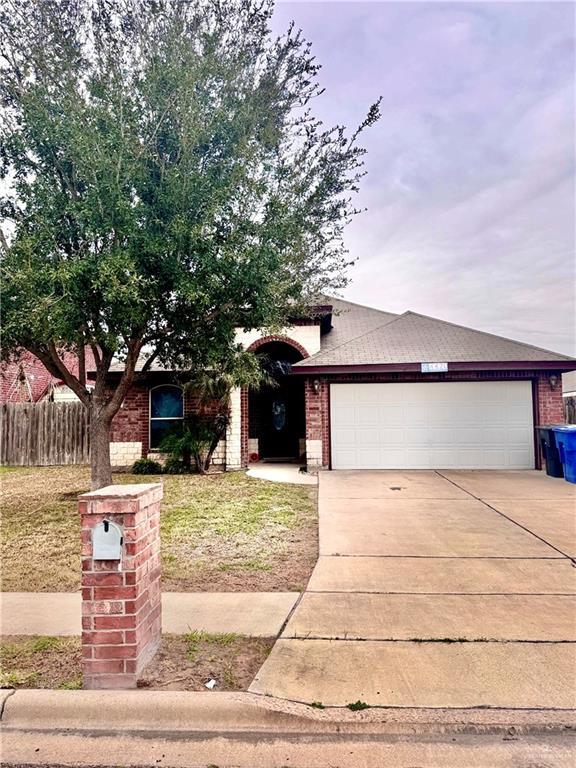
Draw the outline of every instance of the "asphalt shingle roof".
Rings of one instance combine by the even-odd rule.
[[[332,323],[333,327],[331,331],[321,337],[321,352],[332,349],[378,328],[386,323],[396,319],[398,315],[346,301],[338,298],[324,297],[325,303],[332,305],[333,309]]]
[[[378,326],[336,345],[323,345],[321,351],[295,365],[301,368],[316,366],[337,366],[432,362],[519,362],[568,361],[569,357],[524,343],[457,325],[409,311],[401,315],[390,315]],[[334,319],[335,329],[343,316],[339,316]],[[354,324],[350,317],[347,322],[349,329]],[[356,310],[352,307],[349,313],[354,314]],[[326,335],[332,336],[333,330]]]
[[[323,303],[333,305],[332,329],[321,337],[321,348],[319,352],[295,364],[299,368],[322,366],[348,366],[434,362],[534,362],[557,361],[566,363],[576,359],[548,350],[409,311],[399,315],[364,306],[333,297],[322,297]],[[123,371],[124,364],[116,361],[111,365],[110,371]],[[156,360],[149,370],[154,371],[166,370]],[[141,367],[147,355],[142,355],[137,368]]]

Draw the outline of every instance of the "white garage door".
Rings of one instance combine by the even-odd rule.
[[[534,469],[532,394],[530,381],[506,382],[459,382],[376,384],[333,384],[330,389],[332,462],[333,469],[354,469],[389,468],[416,469],[429,468]]]

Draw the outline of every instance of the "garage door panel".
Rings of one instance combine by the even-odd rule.
[[[380,405],[375,408],[377,423],[385,425],[389,427],[394,426],[402,427],[404,420],[403,409],[393,405]]]
[[[524,405],[513,404],[509,404],[506,409],[506,418],[509,423],[525,423],[527,419],[531,418],[532,414],[532,408]]]
[[[343,405],[339,407],[339,424],[342,426],[354,426],[356,422],[356,410],[354,405]]]
[[[441,403],[438,403],[435,407],[433,414],[429,414],[435,425],[442,426],[452,426],[454,423],[455,415],[454,406]]]
[[[428,409],[424,406],[409,404],[402,409],[403,417],[403,423],[407,425],[418,426],[426,426],[428,421]]]
[[[493,403],[494,404],[480,403],[477,406],[477,411],[480,423],[498,425],[507,424],[510,420],[510,406],[506,405]]]
[[[523,430],[520,430],[520,436],[517,434],[518,430],[507,429],[505,425],[499,426],[487,426],[483,427],[483,437],[485,442],[492,443],[511,442],[523,441]]]
[[[432,462],[429,449],[425,448],[419,448],[411,447],[406,450],[406,458],[408,466],[415,469],[427,469],[432,468]]]
[[[358,438],[358,441],[362,447],[368,446],[375,447],[378,449],[381,441],[381,432],[375,428],[365,428],[359,427],[355,432]]]
[[[470,426],[462,427],[460,426],[454,429],[454,441],[457,446],[473,446],[478,444],[479,440],[479,436],[482,432],[481,426],[476,427],[474,426]]]
[[[485,464],[507,468],[508,462],[509,450],[497,449],[491,449],[485,448],[483,452],[483,460]]]
[[[431,445],[452,445],[454,438],[454,429],[447,427],[437,427],[433,426],[428,429],[428,440]]]
[[[364,389],[363,387],[361,391],[354,392],[350,401],[356,404],[366,403],[371,405],[375,402],[386,402],[385,393],[381,393],[379,390],[380,385],[376,384],[366,384]]]
[[[363,405],[361,404],[356,407],[355,411],[355,415],[356,423],[360,425],[374,425],[375,409],[369,405]]]
[[[434,467],[448,467],[452,468],[455,462],[454,450],[451,448],[439,448],[433,447],[430,452],[431,462]]]
[[[428,432],[420,427],[408,426],[404,429],[396,428],[395,432],[398,439],[402,439],[406,445],[413,445],[417,447],[421,446],[423,441],[423,435]],[[385,440],[388,432],[383,428],[381,428],[380,433],[383,437]]]
[[[527,467],[533,468],[534,464],[533,452],[525,448],[519,449],[511,448],[508,453],[508,467],[512,469]]]
[[[356,460],[358,461],[359,465],[367,469],[379,469],[381,461],[379,451],[377,450],[359,449],[356,453]]]
[[[502,468],[517,469],[534,468],[531,383],[526,381],[511,382],[465,382],[370,384],[336,384],[331,386],[332,467],[337,469],[378,468],[405,469],[452,468]]]

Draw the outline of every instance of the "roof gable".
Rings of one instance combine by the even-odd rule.
[[[382,325],[398,318],[398,315],[336,298],[329,297],[325,298],[333,307],[333,326],[330,332],[321,337],[321,352],[335,348],[378,328]]]

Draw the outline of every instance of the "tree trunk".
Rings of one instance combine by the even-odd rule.
[[[196,451],[198,452],[194,452],[194,457],[197,471],[202,475],[206,474],[204,457],[203,457],[201,451]]]
[[[110,457],[110,441],[111,419],[98,415],[96,409],[92,407],[91,411],[90,428],[90,448],[91,470],[91,489],[95,490],[112,484],[112,473]]]
[[[204,464],[204,468],[207,473],[211,465],[213,455],[220,441],[225,438],[226,432],[225,427],[224,430],[219,430],[215,434],[212,440],[205,458]]]
[[[230,410],[228,404],[225,409],[219,413],[217,413],[214,419],[214,434],[206,455],[204,465],[205,473],[209,470],[212,460],[213,455],[220,441],[225,439],[227,430],[230,420]]]

